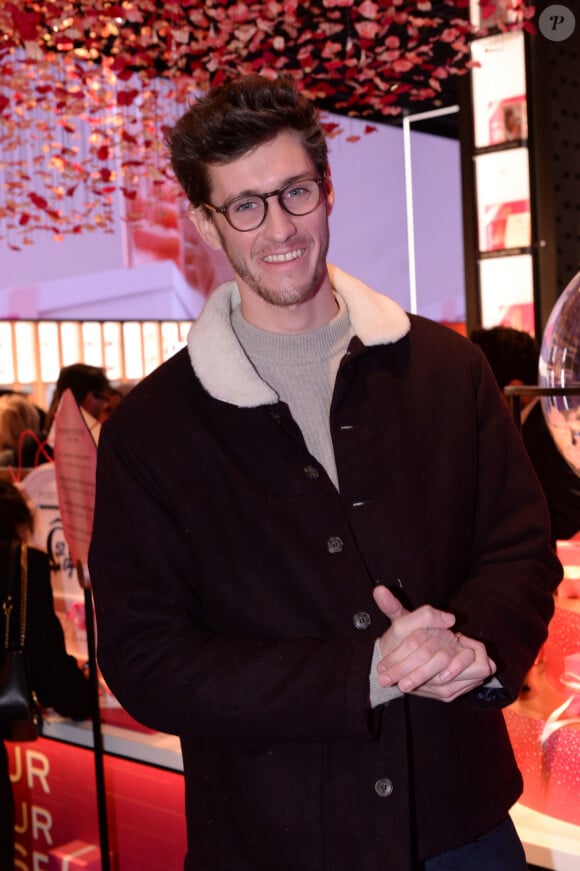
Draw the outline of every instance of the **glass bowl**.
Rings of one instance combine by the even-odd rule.
[[[543,334],[539,364],[539,385],[546,388],[577,388],[580,392],[580,271],[569,283],[557,301],[550,315]],[[542,397],[542,407],[545,419],[558,450],[579,477],[580,475],[580,393],[574,394],[555,395]]]

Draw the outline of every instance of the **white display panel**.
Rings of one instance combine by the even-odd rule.
[[[104,322],[103,327],[104,363],[110,381],[120,380],[123,374],[122,355],[122,345],[121,324],[118,322]]]
[[[109,379],[113,384],[137,381],[185,346],[192,321],[98,321],[78,322],[50,320],[29,321],[7,320],[0,323],[0,389],[13,388],[26,391],[42,408],[49,406],[61,368],[76,363],[103,366]]]
[[[143,340],[144,373],[147,374],[154,370],[162,361],[160,338],[158,324],[153,322],[144,322],[142,326]]]
[[[37,376],[37,368],[36,364],[37,358],[37,349],[33,324],[29,322],[17,322],[14,327],[15,337],[15,343],[18,353],[17,362],[16,381],[23,383],[33,382]]]
[[[500,324],[534,333],[534,303],[532,254],[518,255],[483,259],[479,263],[481,298],[481,320],[483,328],[489,328]]]
[[[61,347],[61,366],[71,365],[83,359],[83,355],[81,346],[80,323],[63,321],[60,325]]]
[[[139,380],[144,376],[143,359],[143,347],[141,326],[139,322],[127,322],[123,324],[123,339],[125,359],[125,365],[126,375],[129,380]]]
[[[121,216],[113,234],[80,233],[55,244],[52,234],[39,230],[27,252],[2,251],[0,278],[0,317],[58,320],[192,320],[198,317],[205,299],[194,277],[206,272],[207,261],[196,249],[187,248],[187,275],[173,259],[153,260],[128,268],[122,244],[128,230]],[[330,219],[331,235],[328,259],[379,292],[387,294],[407,309],[410,303],[403,134],[398,126],[323,112],[323,121],[344,131],[327,139],[336,198]],[[412,129],[418,311],[435,318],[461,320],[465,314],[460,165],[458,140],[417,131]],[[163,237],[164,228],[151,222],[144,228]],[[82,354],[74,353],[69,362],[82,360]],[[149,251],[151,258],[162,253],[161,248]]]
[[[40,358],[40,377],[43,382],[55,382],[58,378],[60,370],[58,349],[59,345],[58,324],[55,322],[46,321],[38,324],[38,342]]]
[[[0,322],[0,385],[11,385],[15,380],[14,355],[12,337],[12,325],[9,323],[4,323]]]
[[[525,69],[524,37],[521,32],[510,32],[480,39],[473,42],[471,49],[472,58],[476,65],[472,72],[472,83],[475,148],[481,148],[526,139],[528,134]]]
[[[517,2],[515,3],[511,0],[494,0],[493,4],[482,0],[470,0],[469,4],[470,14],[470,22],[477,28],[490,28],[507,23],[514,23],[521,19],[521,11]]]
[[[531,243],[529,160],[528,150],[522,147],[477,155],[475,161],[479,250],[483,252],[528,247]]]
[[[99,367],[103,366],[103,351],[101,337],[101,327],[99,323],[87,321],[83,323],[81,327],[83,346],[83,361],[88,364]]]

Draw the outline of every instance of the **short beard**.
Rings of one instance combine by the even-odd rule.
[[[325,237],[321,239],[321,249],[314,273],[306,283],[302,285],[275,291],[265,284],[262,277],[251,272],[241,258],[231,251],[223,234],[216,224],[216,230],[220,238],[223,250],[235,274],[241,279],[264,301],[274,306],[287,307],[302,303],[315,296],[322,283],[327,272],[326,258],[329,246],[329,233],[327,228]]]

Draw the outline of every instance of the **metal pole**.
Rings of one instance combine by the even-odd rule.
[[[82,561],[78,560],[76,565],[78,580],[84,592],[89,671],[89,679],[91,687],[92,705],[92,720],[94,755],[96,789],[101,859],[101,871],[110,871],[110,859],[105,782],[104,769],[104,758],[99,699],[99,691],[98,670],[96,658],[96,648],[92,594],[90,586],[86,583]]]

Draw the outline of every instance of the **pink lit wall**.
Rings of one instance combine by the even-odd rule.
[[[173,262],[166,261],[165,267],[132,257],[124,221],[119,217],[115,234],[96,232],[54,242],[49,234],[36,234],[35,243],[20,253],[0,248],[0,317],[50,318],[195,318],[203,301],[203,288],[195,288],[195,279],[188,275],[188,283]],[[364,121],[334,117],[345,132],[329,141],[332,175],[336,192],[336,203],[331,219],[331,242],[329,260],[410,309],[410,295],[403,136],[400,128],[383,124],[375,132],[364,135]],[[418,311],[437,320],[464,320],[463,249],[459,161],[459,146],[457,141],[413,132],[411,155]],[[348,142],[350,136],[361,137],[355,142]],[[129,263],[136,264],[127,276]]]

